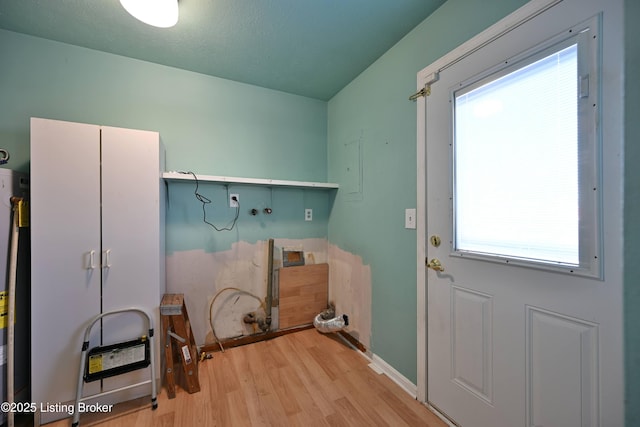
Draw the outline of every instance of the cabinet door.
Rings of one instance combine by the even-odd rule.
[[[132,307],[146,309],[154,318],[155,325],[159,331],[157,314],[161,296],[160,291],[161,286],[160,259],[164,254],[160,247],[160,163],[159,134],[154,132],[107,127],[102,127],[102,195],[103,311]],[[124,341],[148,334],[144,319],[136,313],[125,313],[103,319],[103,343],[108,344]],[[148,370],[139,370],[129,374],[103,380],[105,390],[116,388],[149,380]]]
[[[32,402],[61,402],[74,401],[75,395],[83,336],[87,321],[100,312],[100,174],[99,127],[88,125],[33,118],[31,122],[31,276],[32,286],[31,298],[32,384]],[[69,414],[41,413],[43,423]],[[95,327],[91,346],[99,344],[99,328]],[[84,388],[86,394],[97,393],[94,383]]]

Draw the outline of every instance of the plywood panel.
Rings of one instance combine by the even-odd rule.
[[[316,315],[327,308],[328,298],[328,264],[308,265],[282,268],[279,272],[279,325],[281,329],[297,326],[311,324]]]

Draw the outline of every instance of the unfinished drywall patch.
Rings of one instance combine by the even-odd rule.
[[[364,265],[361,257],[345,251],[334,245],[329,245],[328,250],[329,276],[329,300],[335,304],[337,314],[347,314],[349,318],[349,326],[344,329],[367,348],[367,352],[370,353],[371,343],[371,271],[370,266]]]
[[[233,244],[230,250],[215,252],[206,252],[202,249],[174,252],[166,257],[167,280],[167,293],[183,293],[197,345],[216,343],[210,326],[213,321],[217,338],[221,340],[253,334],[259,331],[256,324],[248,324],[243,321],[244,316],[253,312],[264,317],[264,303],[267,292],[268,241],[259,241],[255,243],[241,241]],[[306,263],[320,263],[327,262],[327,239],[314,238],[312,239],[274,239],[274,268],[278,267],[282,249],[304,250]]]

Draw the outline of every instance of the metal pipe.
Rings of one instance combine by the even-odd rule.
[[[273,267],[274,245],[274,239],[269,239],[268,244],[268,249],[267,282],[266,305],[266,319],[267,327],[270,329],[272,318],[271,319],[272,311],[272,303],[273,281]]]
[[[11,197],[12,211],[13,216],[12,221],[10,251],[10,260],[9,273],[8,294],[9,298],[8,305],[8,313],[7,322],[8,326],[7,349],[7,401],[10,405],[14,403],[14,399],[15,387],[14,382],[15,360],[15,331],[14,327],[15,305],[15,298],[17,274],[17,263],[18,249],[20,206],[23,199],[18,197]],[[7,411],[8,423],[8,427],[14,427],[14,411]]]
[[[222,352],[225,351],[220,340],[218,338],[216,334],[214,325],[212,312],[213,306],[217,298],[225,291],[232,290],[242,294],[247,295],[259,301],[262,308],[266,311],[265,304],[260,298],[255,295],[251,293],[236,287],[226,287],[217,292],[211,301],[209,305],[209,322],[212,332],[213,336],[215,340],[218,344]]]

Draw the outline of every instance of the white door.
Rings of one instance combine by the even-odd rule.
[[[565,0],[441,70],[426,100],[426,257],[432,267],[427,270],[427,402],[462,427],[571,426],[623,426],[621,173],[620,154],[622,149],[620,91],[621,61],[620,2]],[[563,153],[562,145],[573,138],[560,129],[570,118],[557,119],[566,106],[556,107],[563,82],[541,84],[531,76],[541,63],[556,76],[568,51],[573,55],[573,102],[575,109],[569,116],[577,117],[574,152]],[[506,94],[493,98],[488,92],[503,90],[515,80],[514,105]],[[488,132],[482,126],[493,120],[496,127]],[[473,120],[463,115],[467,106]]]

